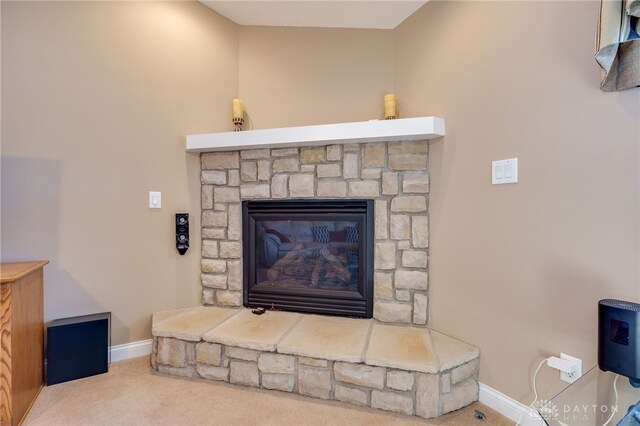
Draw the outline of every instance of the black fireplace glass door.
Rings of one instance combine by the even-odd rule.
[[[371,317],[373,261],[373,202],[368,200],[338,200],[334,201],[302,200],[281,201],[249,201],[243,203],[245,289],[244,300],[246,306],[350,316]]]

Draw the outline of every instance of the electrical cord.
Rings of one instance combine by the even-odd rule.
[[[533,377],[533,383],[534,397],[535,397],[531,404],[528,407],[528,412],[532,408],[534,404],[538,401],[537,384],[536,385],[537,376],[540,370],[544,363],[548,361],[551,357],[546,357],[548,358],[543,359],[538,366],[535,371]],[[515,426],[519,426],[522,419],[525,413],[526,412],[522,412]]]
[[[615,398],[615,408],[616,409],[612,408],[610,417],[608,419],[602,426],[607,426],[611,421],[617,412],[618,400],[617,381],[620,375],[616,374],[616,376],[614,380],[613,386]]]

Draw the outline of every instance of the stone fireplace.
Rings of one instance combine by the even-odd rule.
[[[361,143],[297,148],[258,149],[207,153],[201,154],[202,210],[202,279],[204,304],[218,306],[241,306],[245,303],[255,307],[243,293],[246,266],[243,262],[242,201],[321,200],[371,200],[374,212],[373,241],[374,258],[373,279],[373,318],[383,322],[423,325],[427,324],[428,206],[429,179],[427,167],[428,145],[426,141]],[[344,231],[349,224],[343,223],[331,231]],[[353,257],[342,264],[347,268],[356,262]],[[347,249],[341,256],[354,256]]]

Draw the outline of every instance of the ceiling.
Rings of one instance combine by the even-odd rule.
[[[305,27],[354,28],[379,29],[393,29],[428,1],[411,0],[359,0],[345,1],[329,0],[319,1],[297,0],[280,1],[262,0],[247,1],[243,0],[200,0],[200,2],[239,25]]]

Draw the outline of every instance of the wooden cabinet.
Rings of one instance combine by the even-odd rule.
[[[20,424],[42,387],[44,380],[43,349],[44,332],[43,327],[43,268],[49,261],[34,261],[36,262],[8,263],[0,265],[0,426],[12,426]]]

